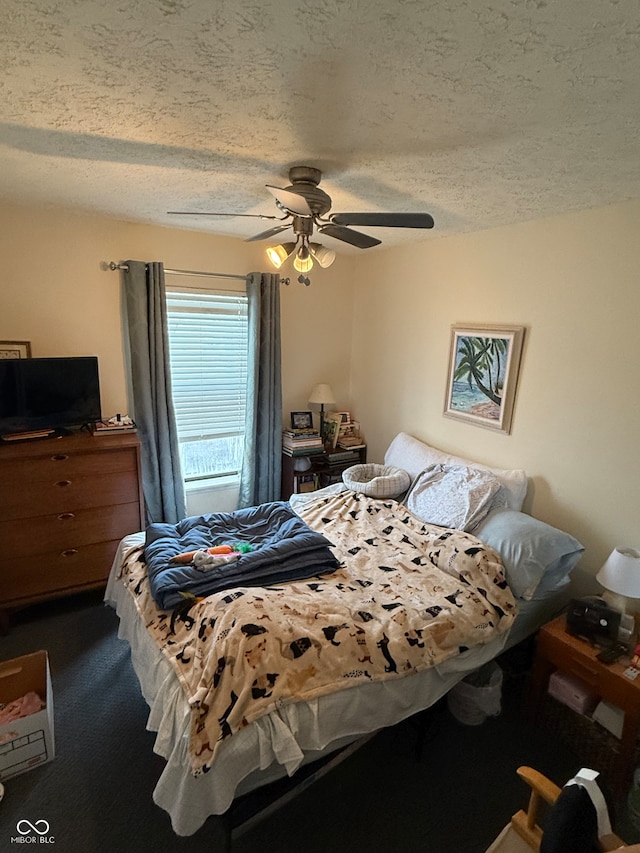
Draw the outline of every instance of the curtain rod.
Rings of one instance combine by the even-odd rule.
[[[164,269],[164,273],[170,274],[205,277],[212,277],[241,280],[246,282],[249,277],[245,275],[208,272],[185,270]],[[108,263],[104,262],[101,265],[104,270],[110,270],[115,271],[117,270],[128,271],[127,265],[118,263],[112,261]],[[290,278],[285,278],[281,277],[279,280],[280,284],[290,285]],[[308,280],[302,281],[303,276],[298,279],[302,283],[310,283]]]
[[[170,274],[194,276],[205,277],[212,277],[241,280],[246,282],[247,278],[247,275],[228,274],[187,270],[177,270],[165,268],[163,272]],[[121,264],[111,261],[105,266],[112,271],[119,270],[128,271],[128,266],[125,264]]]

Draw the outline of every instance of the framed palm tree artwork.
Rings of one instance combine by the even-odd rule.
[[[444,415],[504,433],[510,433],[524,334],[524,326],[499,326],[456,324],[451,328],[451,345]]]

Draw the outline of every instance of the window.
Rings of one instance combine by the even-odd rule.
[[[183,472],[186,484],[234,475],[239,476],[243,458],[246,404],[248,327],[247,298],[244,293],[201,291],[167,288],[167,306],[172,388]]]

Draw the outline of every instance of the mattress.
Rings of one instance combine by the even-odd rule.
[[[226,813],[234,798],[286,775],[292,775],[300,766],[341,747],[370,732],[394,724],[432,705],[464,676],[526,637],[555,615],[559,608],[558,596],[530,602],[518,601],[519,613],[510,631],[481,646],[466,651],[435,666],[400,679],[359,684],[342,691],[284,705],[252,722],[221,743],[214,765],[207,773],[197,776],[192,773],[189,752],[190,708],[171,663],[162,653],[140,619],[132,596],[117,576],[127,551],[144,543],[144,534],[133,534],[121,542],[113,564],[104,600],[115,609],[119,617],[119,636],[130,644],[133,666],[150,710],[147,729],[156,733],[154,750],[165,759],[165,766],[154,791],[154,802],[169,814],[177,835],[193,835],[209,816]]]

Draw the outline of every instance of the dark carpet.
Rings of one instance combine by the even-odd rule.
[[[568,742],[547,728],[529,726],[522,712],[523,687],[530,658],[530,647],[519,647],[499,660],[505,672],[501,714],[477,726],[465,726],[454,719],[443,700],[429,711],[380,733],[351,757],[274,814],[233,840],[233,853],[327,853],[332,850],[395,853],[483,853],[517,809],[526,806],[527,792],[514,771],[521,764],[532,765],[561,785],[583,764]],[[0,659],[4,660],[43,648],[49,652],[54,694],[56,759],[5,782],[5,797],[0,806],[0,851],[24,849],[26,845],[15,842],[17,821],[48,821],[56,853],[129,853],[133,851],[180,851],[216,853],[221,849],[218,822],[210,819],[193,837],[181,838],[173,834],[168,816],[153,803],[152,792],[163,763],[152,751],[154,735],[145,729],[148,711],[131,666],[128,644],[117,639],[117,616],[92,593],[16,613],[10,634],[0,638]]]

